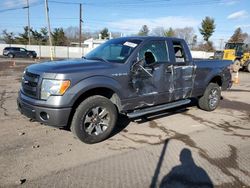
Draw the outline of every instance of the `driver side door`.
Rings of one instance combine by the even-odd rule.
[[[165,40],[153,40],[145,43],[139,50],[137,59],[141,60],[132,66],[131,83],[131,90],[136,98],[135,99],[136,108],[156,105],[162,103],[165,97],[165,88],[164,84],[165,78],[165,67],[168,60],[167,46]]]

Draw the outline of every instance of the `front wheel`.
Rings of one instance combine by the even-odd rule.
[[[218,106],[220,101],[221,95],[221,90],[218,84],[214,83],[210,83],[207,87],[205,91],[203,96],[198,100],[198,104],[200,108],[207,111],[211,111],[215,110]]]
[[[14,58],[14,55],[10,53],[8,55],[9,58]]]
[[[250,72],[250,61],[246,67],[246,69],[249,73]]]
[[[97,95],[88,98],[83,101],[77,108],[72,120],[71,126],[71,130],[82,142],[90,144],[100,142],[104,140],[109,137],[115,126],[117,119],[117,110],[114,104],[108,99],[102,96]]]
[[[241,67],[241,63],[240,60],[235,60],[233,64],[233,72],[238,72],[239,71]]]

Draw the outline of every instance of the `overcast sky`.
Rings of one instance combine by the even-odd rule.
[[[127,35],[138,32],[142,25],[146,24],[151,30],[157,27],[170,28],[168,27],[181,28],[188,26],[193,27],[201,40],[198,29],[202,20],[205,16],[209,16],[215,18],[216,30],[212,38],[216,43],[222,39],[225,41],[232,35],[234,30],[240,26],[244,32],[250,33],[250,0],[161,0],[48,0],[52,28],[59,27],[66,28],[70,26],[79,26],[79,5],[76,3],[83,3],[83,30],[88,31],[95,31],[107,27],[110,31],[121,32]],[[27,9],[21,9],[26,6],[27,0],[1,0],[0,5],[0,32],[4,29],[17,33],[22,31],[23,26],[27,25]],[[30,20],[32,28],[37,29],[46,26],[44,0],[29,0],[30,4]]]

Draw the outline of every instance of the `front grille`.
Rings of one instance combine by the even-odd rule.
[[[23,93],[29,96],[34,98],[38,98],[38,88],[39,76],[40,75],[36,74],[26,71],[23,77],[22,82],[22,89]]]

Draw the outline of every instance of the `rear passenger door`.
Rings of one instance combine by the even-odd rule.
[[[173,55],[171,60],[171,64],[170,68],[172,73],[171,89],[172,93],[171,98],[172,96],[172,101],[178,100],[191,97],[192,93],[193,85],[195,76],[195,72],[196,66],[193,65],[190,53],[186,43],[182,40],[175,39],[177,40],[172,40],[170,43],[170,47]]]

